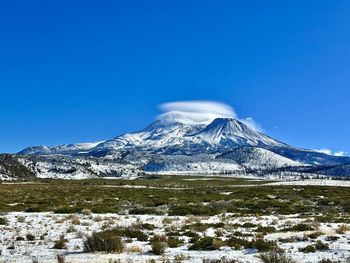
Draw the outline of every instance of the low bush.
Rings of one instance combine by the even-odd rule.
[[[0,217],[0,225],[7,225],[8,224],[8,220],[6,218],[2,217]]]
[[[103,231],[101,232],[94,233],[90,236],[85,238],[83,242],[84,251],[87,252],[102,252],[109,253],[114,252],[119,253],[123,252],[124,244],[120,236],[114,234],[113,232],[109,231]]]
[[[219,259],[203,259],[202,262],[205,263],[237,263],[238,261],[234,259],[230,259],[224,256]]]
[[[309,238],[314,239],[315,239],[320,236],[324,234],[323,233],[319,231],[314,231],[316,232],[313,232],[307,235]]]
[[[317,240],[316,245],[315,243],[315,248],[320,251],[324,251],[329,250],[329,246],[328,244],[321,241],[322,240]]]
[[[33,241],[35,238],[35,236],[31,234],[27,234],[26,237],[27,240],[29,241]]]
[[[341,237],[337,236],[327,236],[326,240],[329,241],[335,241],[339,239]]]
[[[167,238],[166,236],[162,236],[156,235],[152,238],[151,243],[152,253],[156,255],[162,255],[165,251],[168,245],[167,242]]]
[[[216,250],[218,249],[225,244],[221,239],[217,239],[212,237],[204,237],[199,239],[195,242],[189,247],[189,250]]]
[[[146,207],[148,208],[137,208],[131,209],[129,210],[129,214],[140,215],[146,214],[151,215],[149,214],[158,215],[164,215],[165,213],[165,211],[156,208],[150,207]]]
[[[298,232],[309,231],[313,231],[314,229],[314,227],[310,225],[304,223],[300,223],[300,224],[295,225],[291,227],[285,228],[280,231],[285,232]]]
[[[263,253],[259,255],[260,260],[264,263],[297,263],[291,257],[286,255],[284,252],[280,251],[271,251],[267,253]]]
[[[187,205],[183,206],[175,206],[171,207],[168,213],[169,215],[173,215],[184,216],[189,215],[208,216],[212,216],[218,214],[220,214],[220,210],[218,209],[207,206],[192,206]]]
[[[314,246],[310,245],[307,246],[303,248],[299,248],[299,251],[305,253],[314,253],[316,252],[316,248]]]
[[[276,242],[271,241],[267,241],[263,239],[255,239],[257,240],[253,240],[251,244],[252,248],[258,249],[257,250],[260,252],[265,252],[277,249],[277,245]]]
[[[149,237],[148,236],[148,235],[140,230],[130,229],[132,228],[125,228],[127,229],[122,229],[118,231],[116,231],[117,233],[119,232],[121,236],[123,236],[131,238],[135,238],[139,240],[140,241],[147,241]]]
[[[247,248],[250,247],[251,243],[248,241],[244,239],[235,237],[236,236],[233,236],[226,240],[226,244],[231,247],[232,247],[237,250],[240,250],[243,246],[243,248]]]
[[[135,238],[139,240],[140,241],[147,241],[149,237],[148,236],[148,235],[143,232],[142,231],[137,229],[134,229],[131,227],[127,228],[115,228],[103,231],[104,233],[108,233],[111,235],[125,237],[131,238]]]
[[[66,243],[67,241],[64,236],[65,235],[60,235],[59,239],[54,242],[54,247],[52,248],[57,249],[64,249],[66,247]]]
[[[170,236],[169,238],[168,236],[167,243],[170,248],[175,248],[180,246],[183,245],[184,241],[183,243],[183,240],[179,239],[178,237]]]
[[[25,221],[25,217],[23,216],[18,216],[17,218],[17,222],[22,223],[26,222]]]
[[[272,233],[276,232],[276,228],[272,226],[264,226],[266,227],[259,225],[256,231],[258,232],[265,233]]]
[[[317,262],[320,263],[346,263],[350,262],[350,260],[344,262],[338,261],[334,261],[328,258],[326,260],[325,258]]]
[[[139,225],[140,229],[153,230],[157,227],[153,224],[145,223],[143,224],[141,224]]]
[[[344,234],[345,232],[350,231],[350,226],[346,225],[347,224],[343,224],[341,225],[336,229],[336,233],[340,234]]]

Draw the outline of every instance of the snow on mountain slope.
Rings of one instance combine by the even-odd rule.
[[[221,153],[239,146],[253,146],[288,147],[288,146],[261,133],[255,131],[239,121],[231,118],[219,118],[207,125],[201,124],[188,124],[179,122],[178,118],[176,122],[158,120],[140,132],[125,134],[100,144],[91,150],[89,154],[96,156],[101,156],[110,155],[123,149],[163,153],[166,154],[182,154],[191,155],[203,153]]]
[[[27,148],[18,153],[21,155],[46,155],[55,154],[72,155],[81,153],[86,152],[97,146],[99,144],[104,142],[103,140],[102,142],[86,143],[69,144],[65,144],[63,145],[50,147],[46,146],[36,146]]]
[[[23,179],[27,179],[34,178],[35,174],[25,165],[21,162],[19,157],[13,155],[7,154],[0,154],[0,180],[8,180]]]
[[[224,158],[231,159],[243,166],[254,170],[259,169],[273,169],[285,167],[289,167],[302,166],[302,163],[291,160],[266,149],[257,147],[240,147],[242,148],[237,148],[232,151],[228,153],[221,155],[220,158]]]
[[[128,149],[153,152],[158,151],[165,147],[181,145],[186,141],[186,135],[192,134],[205,127],[204,125],[188,125],[178,122],[171,122],[162,120],[158,120],[153,123],[144,129],[138,132],[130,133],[125,134],[100,144],[94,148],[90,151],[91,155],[99,155],[99,153],[105,153],[110,154],[122,149]]]
[[[271,150],[276,153],[290,159],[303,163],[311,165],[333,165],[350,164],[350,157],[346,156],[335,156],[310,150],[297,148],[293,147],[272,147]]]
[[[308,165],[317,166],[350,164],[350,157],[338,157],[293,147],[272,138],[249,127],[239,120],[231,118],[217,118],[210,122],[192,122],[185,118],[172,113],[170,118],[166,114],[141,131],[124,134],[110,140],[94,143],[73,144],[51,147],[40,146],[28,148],[19,153],[23,156],[34,156],[43,157],[30,164],[33,170],[39,177],[52,177],[75,178],[107,176],[130,176],[140,174],[144,171],[149,172],[202,174],[206,173],[230,173],[239,172],[243,173],[247,170],[268,170],[289,167],[298,167]]]
[[[195,156],[173,155],[165,155],[152,160],[144,166],[144,171],[149,173],[172,174],[220,174],[231,173],[244,174],[246,170],[242,166],[236,163],[235,161],[227,159],[216,160],[213,155],[200,154]]]
[[[143,174],[142,167],[139,165],[131,163],[124,163],[117,160],[106,159],[74,157],[59,155],[52,155],[36,156],[31,155],[31,156],[19,156],[19,162],[39,178],[71,179],[83,179],[103,177],[134,177]]]
[[[235,119],[229,118],[217,118],[211,123],[198,133],[192,136],[198,138],[212,145],[222,144],[223,142],[231,144],[233,146],[243,146],[247,145],[254,146],[260,146],[264,145],[269,146],[273,146],[286,147],[287,145],[280,142],[269,137],[250,128],[242,122]]]

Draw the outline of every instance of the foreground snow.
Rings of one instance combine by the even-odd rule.
[[[291,216],[234,217],[228,215],[196,218],[192,217],[141,215],[94,214],[88,215],[77,214],[72,215],[47,213],[31,213],[13,212],[4,216],[8,221],[8,225],[0,225],[0,262],[57,262],[57,255],[64,255],[66,262],[112,262],[120,258],[122,262],[146,262],[150,259],[161,260],[162,256],[155,256],[150,252],[151,248],[148,242],[141,242],[133,239],[130,243],[126,243],[125,253],[117,254],[83,253],[83,238],[95,231],[100,231],[107,228],[132,226],[134,224],[153,224],[156,228],[151,231],[157,234],[165,234],[164,229],[168,227],[179,228],[194,221],[204,223],[214,223],[225,222],[225,224],[237,224],[251,223],[266,226],[274,225],[277,229],[307,221],[312,219],[299,218],[297,215]],[[298,262],[317,262],[324,258],[343,261],[350,256],[350,231],[343,234],[338,234],[334,231],[341,224],[329,223],[322,223],[317,227],[323,234],[316,239],[326,242],[326,236],[337,236],[338,240],[328,241],[330,250],[321,252],[303,254],[297,250],[312,243],[303,237],[311,231],[299,232],[282,232],[272,233],[265,236],[265,240],[275,240],[291,238],[292,241],[278,244]],[[168,248],[163,257],[172,260],[177,255],[183,255],[185,262],[202,262],[203,258],[217,259],[223,256],[243,262],[260,262],[257,251],[253,249],[234,250],[228,247],[223,247],[219,250],[207,251],[188,251],[188,237],[182,236],[186,244],[177,248]],[[53,249],[54,243],[63,233],[67,242],[67,248],[63,250]],[[216,236],[216,229],[209,228],[200,235]],[[235,231],[249,234],[249,228],[238,227]],[[30,233],[35,239],[29,242],[26,237]],[[19,236],[25,239],[19,241]],[[137,248],[138,252],[132,252]]]

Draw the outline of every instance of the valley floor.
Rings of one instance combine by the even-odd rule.
[[[262,260],[262,256],[281,255],[294,260],[289,262],[324,262],[350,262],[350,191],[347,182],[312,180],[285,182],[273,182],[232,178],[188,177],[167,176],[135,180],[95,180],[73,181],[43,180],[32,182],[0,184],[0,262],[59,262],[57,256],[66,263],[81,262],[122,262],[203,262],[207,263],[250,262],[269,262]],[[89,243],[94,250],[102,239],[122,244],[116,253],[88,252],[87,241],[94,237],[94,243]]]
[[[203,262],[203,259],[218,259],[225,256],[229,259],[234,259],[240,262],[260,262],[258,249],[254,248],[248,249],[237,249],[227,246],[223,246],[216,249],[204,250],[188,250],[191,241],[188,236],[179,234],[179,238],[185,242],[175,248],[167,248],[163,256],[156,256],[152,253],[149,241],[140,241],[136,238],[124,237],[126,245],[123,253],[117,254],[83,253],[83,240],[85,235],[91,235],[93,231],[100,231],[104,229],[118,227],[122,228],[127,227],[137,228],[137,225],[153,225],[155,229],[142,231],[147,235],[167,235],[169,227],[175,231],[184,227],[194,225],[193,229],[198,235],[212,237],[224,240],[229,233],[235,233],[239,236],[244,234],[248,239],[261,234],[259,228],[275,227],[276,232],[266,234],[263,239],[274,241],[289,255],[298,262],[318,262],[323,259],[338,260],[343,263],[350,255],[350,231],[340,233],[339,228],[343,224],[335,223],[314,223],[312,218],[302,218],[295,215],[285,216],[235,217],[230,214],[206,217],[137,215],[125,216],[114,214],[68,215],[48,213],[30,213],[14,212],[4,216],[8,221],[7,225],[0,228],[1,255],[0,262],[57,262],[57,255],[64,255],[66,262],[115,262],[119,259],[123,262],[151,262],[150,259],[156,259],[156,263],[183,259],[183,262]],[[300,249],[317,244],[320,240],[328,248],[308,253],[298,251]],[[60,239],[61,234],[66,240],[64,249],[54,249],[55,242]],[[309,225],[313,230],[298,231],[292,226],[301,226],[302,224]],[[289,231],[282,230],[290,227]]]

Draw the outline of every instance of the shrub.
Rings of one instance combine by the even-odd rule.
[[[31,234],[27,234],[26,237],[28,241],[33,241],[35,238],[35,236]]]
[[[330,258],[325,258],[321,259],[318,263],[348,263],[350,262],[350,258],[345,259],[345,261],[338,261],[337,259],[337,261],[329,259]]]
[[[115,235],[113,232],[109,231],[103,231],[101,232],[93,233],[92,235],[86,238],[83,242],[84,251],[87,252],[103,252],[108,253],[115,252],[120,253],[123,251],[124,245],[120,236]]]
[[[2,217],[0,217],[0,225],[7,225],[8,224],[8,220],[6,218]]]
[[[165,212],[159,209],[151,207],[147,208],[137,208],[131,209],[129,210],[129,214],[133,214],[138,215],[147,214],[160,215],[164,215],[165,213]]]
[[[169,236],[167,242],[169,247],[171,248],[175,248],[181,246],[184,242],[180,239],[177,237]]]
[[[107,233],[114,236],[118,236],[131,238],[135,238],[139,240],[140,241],[147,241],[148,239],[148,235],[141,231],[142,230],[133,229],[131,227],[127,228],[115,228],[107,230],[102,231],[107,234]]]
[[[195,242],[189,247],[189,250],[216,250],[220,248],[220,247],[224,245],[224,243],[221,239],[217,239],[210,237],[204,237],[199,239]]]
[[[25,217],[23,216],[18,216],[17,221],[17,222],[22,223],[26,222],[25,221]]]
[[[334,261],[330,259],[325,259],[325,258],[321,260],[317,263],[341,263],[341,261]],[[350,262],[350,261],[345,261],[342,263],[346,263],[345,262],[347,263]]]
[[[156,255],[162,255],[165,251],[166,247],[167,249],[167,244],[164,242],[153,242],[151,245],[152,249],[152,253]]]
[[[257,225],[253,223],[247,222],[242,225],[242,227],[246,228],[250,228],[257,227]]]
[[[276,231],[275,227],[272,226],[268,226],[264,227],[260,225],[259,225],[257,229],[257,232],[266,233],[272,233],[276,232]]]
[[[142,229],[151,230],[152,230],[156,228],[157,227],[153,224],[145,223],[138,226]]]
[[[329,250],[329,246],[328,244],[321,241],[322,240],[317,240],[316,245],[315,243],[315,247],[317,250],[324,251]]]
[[[263,263],[297,263],[291,257],[287,256],[284,252],[280,251],[271,251],[267,253],[260,254],[259,257]]]
[[[336,233],[340,234],[344,234],[346,232],[350,230],[350,227],[348,225],[344,224],[340,225],[336,230]]]
[[[312,231],[315,229],[310,225],[302,223],[299,224],[295,225],[291,227],[282,229],[281,231],[288,232],[286,231],[295,232]]]
[[[329,241],[335,241],[339,239],[341,237],[335,236],[327,236],[326,240]]]
[[[250,246],[250,242],[244,239],[240,238],[239,238],[232,236],[226,242],[227,245],[234,248],[234,249],[238,250],[242,248],[242,247],[246,248]]]
[[[299,251],[305,253],[314,253],[316,252],[316,248],[314,246],[310,245],[307,246],[303,248],[300,248]]]
[[[218,209],[207,206],[175,206],[171,207],[168,214],[171,215],[175,215],[184,216],[189,215],[208,216],[212,216],[218,214],[220,214],[220,210]]]
[[[93,212],[89,209],[83,209],[81,212],[81,214],[86,215],[91,215],[92,213]]]
[[[66,232],[69,233],[71,233],[76,231],[75,227],[72,225],[71,225],[67,228]]]
[[[80,221],[79,217],[75,215],[74,214],[71,218],[71,223],[74,225],[80,225],[81,222]]]
[[[57,255],[57,262],[60,263],[65,263],[65,256],[63,255]]]
[[[121,236],[123,236],[131,238],[135,238],[139,240],[140,241],[147,241],[148,239],[148,235],[140,230],[130,229],[132,228],[127,228],[117,231],[118,232],[119,232]]]
[[[230,259],[224,256],[222,257],[219,259],[203,259],[202,262],[205,263],[234,263],[239,262],[234,259]]]
[[[324,234],[323,233],[319,231],[314,231],[316,232],[313,232],[307,235],[309,238],[314,239],[315,239],[320,236]]]
[[[142,253],[143,251],[141,247],[134,245],[131,246],[126,248],[125,251],[125,252],[132,253]]]
[[[277,246],[276,242],[270,241],[266,241],[263,239],[257,239],[252,241],[251,246],[256,249],[260,252],[265,252],[273,250],[277,248]]]
[[[190,257],[183,254],[178,254],[174,256],[174,263],[181,263],[186,260],[189,260],[190,258]]]
[[[66,244],[65,244],[67,241],[64,236],[65,235],[60,235],[59,239],[55,241],[54,247],[52,248],[57,249],[64,249],[66,246]]]
[[[151,243],[152,253],[156,255],[162,255],[165,251],[168,245],[167,244],[167,238],[165,236],[161,236],[155,235],[151,241]]]

